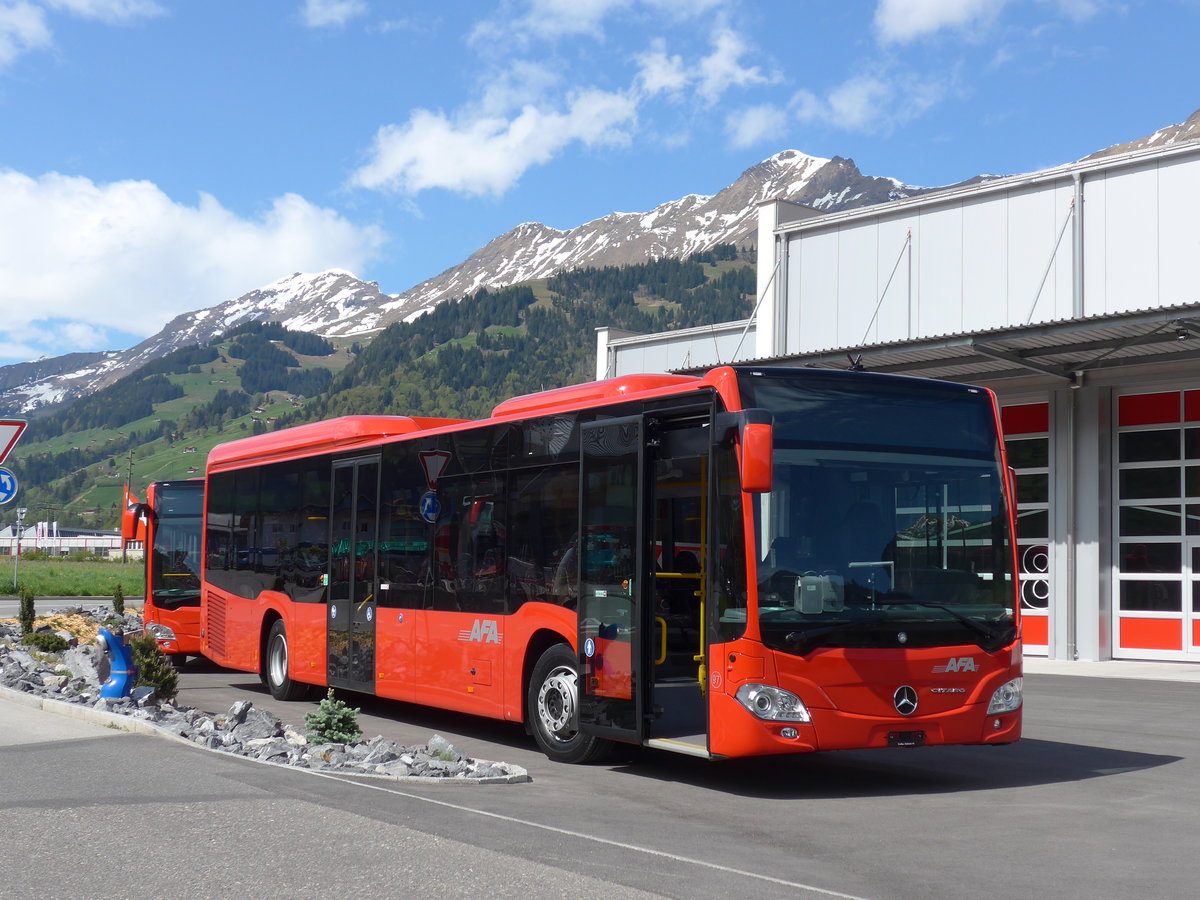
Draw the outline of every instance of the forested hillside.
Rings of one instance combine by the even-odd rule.
[[[207,346],[179,349],[75,405],[32,423],[10,461],[21,482],[30,519],[116,527],[126,476],[139,496],[147,482],[200,474],[208,450],[222,440],[348,413],[479,418],[506,397],[589,380],[594,376],[595,328],[606,326],[647,333],[740,319],[750,315],[756,279],[751,261],[729,244],[684,260],[667,259],[636,266],[581,270],[441,304],[413,322],[392,324],[366,345],[338,348],[314,335],[289,331],[274,323],[246,325]]]
[[[596,327],[608,326],[640,332],[655,332],[744,318],[750,314],[755,286],[755,270],[729,246],[683,260],[667,259],[636,266],[582,270],[558,275],[542,282],[477,293],[457,303],[444,303],[412,323],[398,323],[383,331],[333,382],[331,390],[300,411],[287,416],[283,424],[354,413],[383,413],[470,418],[485,417],[498,401],[513,396],[593,379]]]

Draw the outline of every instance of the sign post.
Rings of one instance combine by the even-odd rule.
[[[28,424],[25,420],[0,420],[0,463],[2,463],[19,439]],[[9,469],[0,468],[0,505],[7,503],[15,498],[17,491],[17,479]],[[27,509],[18,507],[15,540],[14,567],[14,591],[18,586],[18,572],[23,521]]]
[[[22,507],[16,510],[17,515],[16,538],[16,551],[14,554],[14,574],[13,585],[15,591],[19,586],[18,580],[19,568],[19,563],[21,548],[21,540],[24,516],[28,510]]]

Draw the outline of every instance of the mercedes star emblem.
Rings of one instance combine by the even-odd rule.
[[[916,711],[918,704],[918,696],[916,691],[913,687],[905,685],[898,688],[895,692],[893,698],[895,708],[897,712],[904,716],[912,715]]]

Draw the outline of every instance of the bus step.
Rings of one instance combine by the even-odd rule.
[[[705,736],[701,734],[677,738],[653,738],[645,740],[645,746],[702,758],[709,758],[710,755],[705,744]]]

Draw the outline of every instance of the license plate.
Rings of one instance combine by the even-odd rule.
[[[926,733],[923,731],[902,731],[898,732],[889,732],[887,736],[888,747],[911,747],[924,746],[926,743]]]

